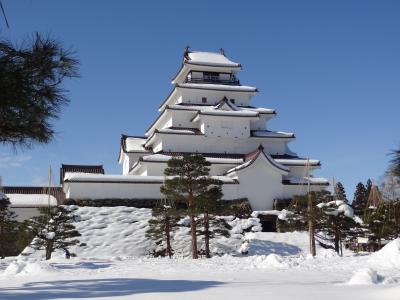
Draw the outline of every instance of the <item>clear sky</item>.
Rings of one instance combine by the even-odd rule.
[[[292,150],[303,156],[322,160],[322,169],[315,174],[342,181],[351,200],[356,183],[371,178],[379,179],[387,167],[388,152],[400,145],[400,1],[322,1],[130,1],[106,1],[2,0],[11,28],[7,29],[1,17],[0,22],[0,36],[15,41],[20,41],[35,31],[50,33],[75,50],[81,63],[81,78],[66,82],[71,101],[55,124],[58,134],[53,143],[44,146],[36,145],[32,150],[14,151],[5,145],[0,146],[0,171],[4,185],[35,185],[45,183],[49,164],[55,171],[54,180],[58,180],[58,170],[61,163],[74,164],[104,164],[107,173],[122,173],[117,161],[121,133],[141,135],[158,114],[157,108],[172,88],[170,81],[180,65],[184,48],[189,44],[193,50],[217,51],[222,46],[228,57],[244,66],[239,76],[241,83],[258,87],[260,93],[253,101],[253,105],[278,109],[278,116],[269,125],[272,130],[293,131],[298,139],[290,145]]]

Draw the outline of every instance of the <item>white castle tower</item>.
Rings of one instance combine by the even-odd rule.
[[[295,195],[307,193],[307,186],[312,190],[323,190],[328,183],[326,179],[313,177],[309,175],[315,169],[320,167],[320,161],[302,158],[288,148],[288,144],[295,139],[294,133],[268,131],[268,122],[277,115],[275,109],[252,107],[251,99],[258,94],[257,88],[240,84],[236,74],[241,70],[241,65],[227,58],[221,48],[221,53],[197,52],[187,49],[184,54],[182,66],[172,81],[174,88],[159,107],[159,116],[149,127],[143,137],[122,135],[121,141],[119,161],[123,169],[123,175],[81,174],[66,174],[64,190],[69,198],[110,198],[153,199],[162,198],[159,188],[164,179],[163,173],[169,159],[173,156],[192,153],[202,154],[211,164],[211,174],[224,182],[223,191],[225,200],[247,198],[254,210],[272,210],[274,200],[290,198]]]

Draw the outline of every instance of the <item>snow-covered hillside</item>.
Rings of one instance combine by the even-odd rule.
[[[88,207],[68,206],[75,216],[76,221],[75,226],[82,235],[79,239],[85,246],[76,246],[70,249],[80,257],[108,258],[113,257],[139,257],[148,256],[151,251],[154,247],[154,243],[145,237],[145,233],[148,228],[148,222],[151,217],[151,209],[128,207]],[[232,217],[229,222],[232,227],[230,238],[218,237],[211,241],[211,250],[215,253],[236,253],[244,241],[243,230],[261,230],[260,224],[258,218],[240,219],[235,219]],[[189,233],[188,220],[183,219],[181,223],[186,225],[178,228],[172,235],[172,244],[176,256],[190,256],[190,237]],[[203,242],[199,237],[199,250],[202,246]]]

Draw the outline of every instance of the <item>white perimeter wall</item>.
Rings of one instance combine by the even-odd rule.
[[[65,184],[64,189],[67,199],[145,199],[159,199],[163,197],[160,191],[161,183],[107,183],[95,182],[89,183],[69,182]],[[237,199],[239,190],[239,184],[227,184],[223,186],[224,199],[228,200]]]

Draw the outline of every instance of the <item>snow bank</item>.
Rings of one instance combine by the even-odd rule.
[[[370,260],[369,258],[369,263],[385,268],[395,268],[400,269],[400,238],[397,238],[386,245],[380,250],[372,254]]]
[[[366,285],[377,284],[380,280],[380,279],[376,271],[370,268],[366,268],[354,272],[352,276],[348,282],[346,283],[349,285]]]
[[[27,259],[20,258],[10,263],[8,267],[4,271],[1,276],[12,276],[19,275],[26,276],[24,275],[38,276],[42,276],[47,274],[51,274],[57,272],[50,264],[46,262],[34,261],[27,260]]]
[[[289,267],[290,266],[286,263],[285,262],[283,257],[279,255],[275,254],[270,254],[266,256],[259,256],[259,262],[258,266],[259,268],[270,269],[285,269]]]

